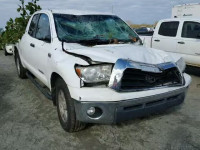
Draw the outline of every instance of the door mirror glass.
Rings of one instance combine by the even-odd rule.
[[[197,34],[197,39],[200,39],[200,33]]]

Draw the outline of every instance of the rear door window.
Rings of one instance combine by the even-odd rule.
[[[35,37],[35,33],[38,21],[39,18],[39,14],[35,14],[37,15],[34,15],[31,21],[29,28],[28,33],[30,36]]]
[[[39,19],[37,28],[36,32],[36,36],[35,36],[37,39],[50,42],[51,38],[50,25],[48,16],[45,14],[41,14]]]
[[[160,28],[158,34],[163,36],[176,37],[178,29],[179,23],[178,21],[175,21],[171,22],[165,22],[161,23]]]
[[[199,40],[200,36],[199,38],[200,34],[200,23],[196,22],[191,22],[188,21],[184,22],[184,23],[182,31],[182,37],[187,38],[198,38]]]

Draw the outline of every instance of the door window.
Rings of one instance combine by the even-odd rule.
[[[28,33],[30,36],[34,37],[35,35],[36,28],[39,16],[39,14],[35,14],[37,15],[34,15],[30,24],[29,30]]]
[[[176,37],[178,29],[179,23],[178,21],[174,21],[172,22],[165,22],[161,23],[160,28],[158,34],[160,35],[172,37]]]
[[[199,38],[200,34],[200,23],[194,22],[184,22],[183,28],[182,31],[182,37],[187,38],[198,38],[199,40],[200,36]]]
[[[41,14],[39,19],[37,28],[36,35],[35,37],[40,40],[45,41],[50,43],[51,41],[50,25],[48,16],[45,14]]]

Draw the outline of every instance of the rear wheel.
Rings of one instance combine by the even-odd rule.
[[[81,122],[76,119],[76,114],[74,104],[74,102],[70,95],[69,91],[66,84],[65,83],[62,79],[57,79],[56,84],[56,100],[58,116],[60,121],[60,123],[63,129],[68,132],[74,132],[79,131],[83,129],[84,129],[86,124]]]
[[[4,49],[4,55],[7,56],[8,54],[9,53],[5,50],[7,49]]]
[[[15,58],[15,62],[17,70],[18,76],[22,79],[23,79],[27,78],[26,73],[27,70],[22,66],[20,58],[18,53],[16,53]]]

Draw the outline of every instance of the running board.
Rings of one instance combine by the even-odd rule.
[[[45,97],[51,100],[52,100],[52,96],[50,92],[51,91],[49,91],[45,88],[38,82],[37,83],[36,79],[33,78],[35,78],[34,75],[33,75],[29,72],[26,73],[27,76],[38,89],[43,93]]]

